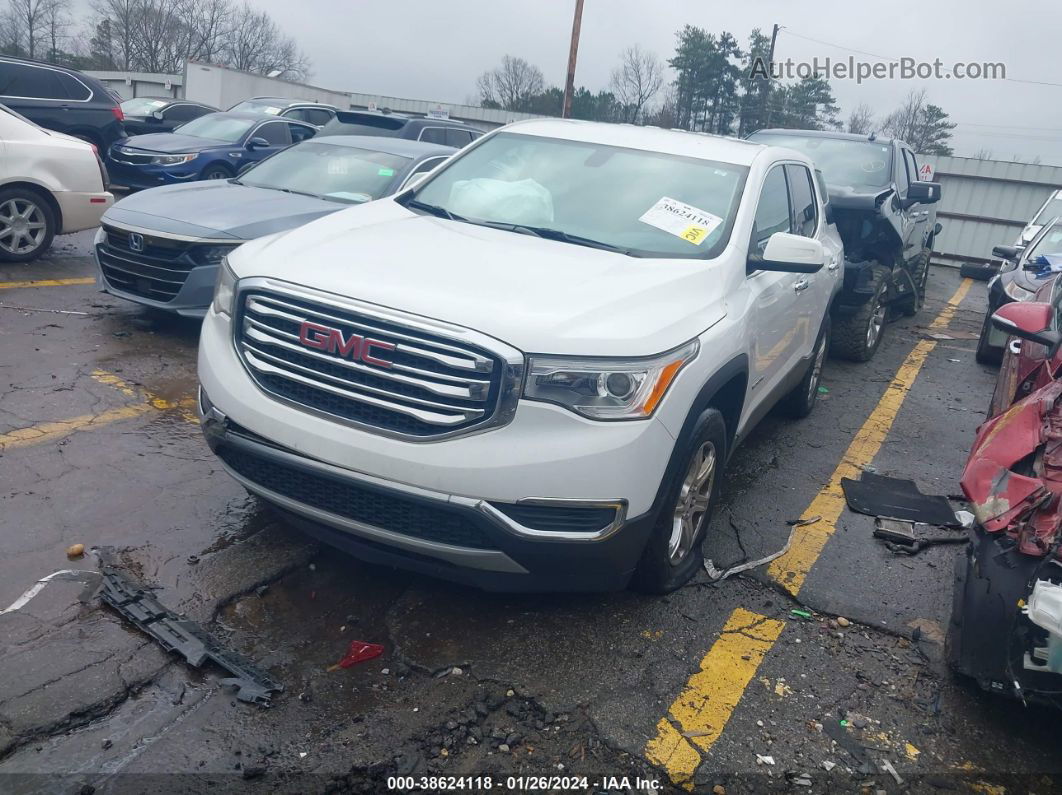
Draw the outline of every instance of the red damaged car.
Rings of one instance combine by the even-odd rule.
[[[993,323],[1010,337],[987,421],[980,426],[960,483],[976,518],[973,542],[957,561],[955,596],[948,638],[948,659],[954,669],[975,679],[985,689],[1027,699],[1046,700],[1062,706],[1062,410],[1062,279],[1054,278],[1038,291],[1032,302],[1005,304],[993,317]]]

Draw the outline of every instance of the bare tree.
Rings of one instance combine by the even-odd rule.
[[[49,47],[48,59],[54,61],[60,59],[68,36],[68,31],[72,23],[70,12],[70,0],[47,0],[47,5],[45,11],[45,25]]]
[[[482,104],[496,106],[507,110],[522,111],[527,109],[533,97],[542,93],[545,87],[544,77],[540,69],[521,58],[505,55],[500,65],[494,69],[483,73],[476,81]]]
[[[886,116],[882,123],[882,130],[893,137],[901,139],[913,145],[913,139],[916,134],[920,119],[925,110],[927,93],[925,89],[909,91],[901,106]]]
[[[869,134],[873,129],[873,110],[868,104],[860,104],[852,111],[847,122],[847,132],[864,135]]]
[[[126,71],[131,70],[137,57],[135,44],[137,19],[141,7],[140,0],[93,0],[92,7],[98,18],[97,27],[98,36],[101,28],[106,31],[106,42],[108,53],[113,60],[114,67]]]
[[[620,65],[611,72],[610,87],[617,99],[623,106],[624,121],[637,122],[648,104],[658,92],[664,80],[664,63],[653,53],[644,51],[637,45],[625,49],[621,55]]]
[[[46,29],[46,23],[49,0],[9,0],[9,16],[20,37],[19,45],[28,57],[35,58],[42,54],[39,47],[47,40]]]
[[[190,36],[188,58],[213,63],[222,58],[222,52],[227,38],[231,36],[234,23],[233,6],[229,0],[192,0],[189,4],[190,13],[189,18]]]
[[[246,2],[236,13],[239,23],[232,28],[222,47],[227,64],[238,70],[255,72],[288,80],[306,80],[309,74],[309,61],[297,47],[293,39],[282,34],[277,25],[266,12],[257,12]]]
[[[991,160],[993,156],[991,150],[984,148],[979,148],[972,156],[973,159],[984,160]]]

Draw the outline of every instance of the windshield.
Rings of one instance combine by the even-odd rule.
[[[315,142],[305,142],[279,153],[244,173],[238,182],[250,186],[292,191],[347,203],[361,203],[386,196],[397,175],[408,166],[411,159],[369,150]]]
[[[286,102],[273,98],[264,98],[243,101],[232,107],[229,111],[241,111],[263,113],[274,115],[279,114],[286,106]]]
[[[234,143],[238,141],[248,130],[251,126],[257,123],[254,119],[233,118],[222,114],[207,114],[180,126],[176,131],[183,135]]]
[[[135,98],[122,102],[120,106],[124,114],[128,116],[147,116],[169,104],[167,100],[147,98]]]
[[[891,145],[859,140],[846,140],[794,134],[770,134],[750,135],[751,140],[771,145],[792,148],[805,154],[813,160],[817,169],[821,170],[828,184],[856,188],[883,188],[891,185]]]
[[[1062,219],[1056,218],[1052,221],[1048,221],[1047,227],[1030,246],[1024,254],[1027,262],[1057,271],[1062,269]]]
[[[1056,196],[1047,202],[1047,203],[1029,224],[1042,224],[1058,216],[1062,216],[1062,197]]]
[[[496,133],[453,162],[417,190],[414,200],[474,222],[516,226],[519,232],[531,227],[582,240],[568,240],[618,249],[636,256],[707,258],[716,256],[726,244],[747,172],[744,166],[614,146],[509,133]]]

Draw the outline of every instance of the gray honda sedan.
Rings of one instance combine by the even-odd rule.
[[[457,150],[450,147],[388,137],[332,136],[310,139],[282,151],[242,172],[236,179],[203,181],[158,187],[127,196],[104,213],[94,247],[101,290],[144,305],[190,317],[203,317],[212,298],[218,265],[225,255],[247,240],[291,229],[354,204],[370,201],[395,193],[444,161]]]

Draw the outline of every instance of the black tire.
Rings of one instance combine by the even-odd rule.
[[[889,270],[883,266],[872,265],[871,286],[874,294],[854,314],[841,317],[835,317],[830,346],[831,355],[852,361],[865,362],[871,359],[880,345],[884,335],[887,316],[887,307],[884,303]],[[871,335],[871,327],[873,323],[876,327],[876,333]]]
[[[960,265],[960,275],[964,277],[982,281],[988,281],[994,276],[999,273],[999,264],[980,264],[967,262]]]
[[[37,259],[48,250],[58,229],[57,217],[49,202],[42,193],[28,188],[14,187],[0,190],[0,261],[22,263]]]
[[[991,345],[990,338],[992,329],[991,322],[991,310],[986,314],[982,324],[975,354],[975,359],[979,364],[997,367],[1001,365],[1004,354],[1004,348]]]
[[[924,305],[928,280],[931,254],[927,249],[920,257],[913,274],[913,280],[915,284],[915,295],[903,305],[902,310],[904,315],[908,317],[914,317],[920,312]]]
[[[827,317],[816,341],[811,360],[804,376],[794,389],[782,399],[779,405],[780,409],[788,416],[795,419],[801,419],[807,417],[814,408],[817,398],[822,368],[830,342],[831,326],[829,317]]]
[[[703,564],[702,542],[719,494],[726,457],[728,436],[723,415],[715,409],[707,409],[698,419],[690,433],[680,442],[682,448],[677,452],[679,464],[662,487],[662,496],[655,524],[631,582],[632,588],[645,593],[662,594],[676,590],[688,581]],[[706,496],[707,500],[695,500],[686,482],[692,476],[701,455],[709,448],[714,458],[710,481],[698,487],[697,493]],[[678,528],[682,523],[679,514],[688,515],[688,523],[683,526],[693,531],[683,533]]]
[[[233,178],[234,174],[227,166],[215,163],[207,166],[201,174],[200,179],[205,180],[214,180],[229,179]]]

